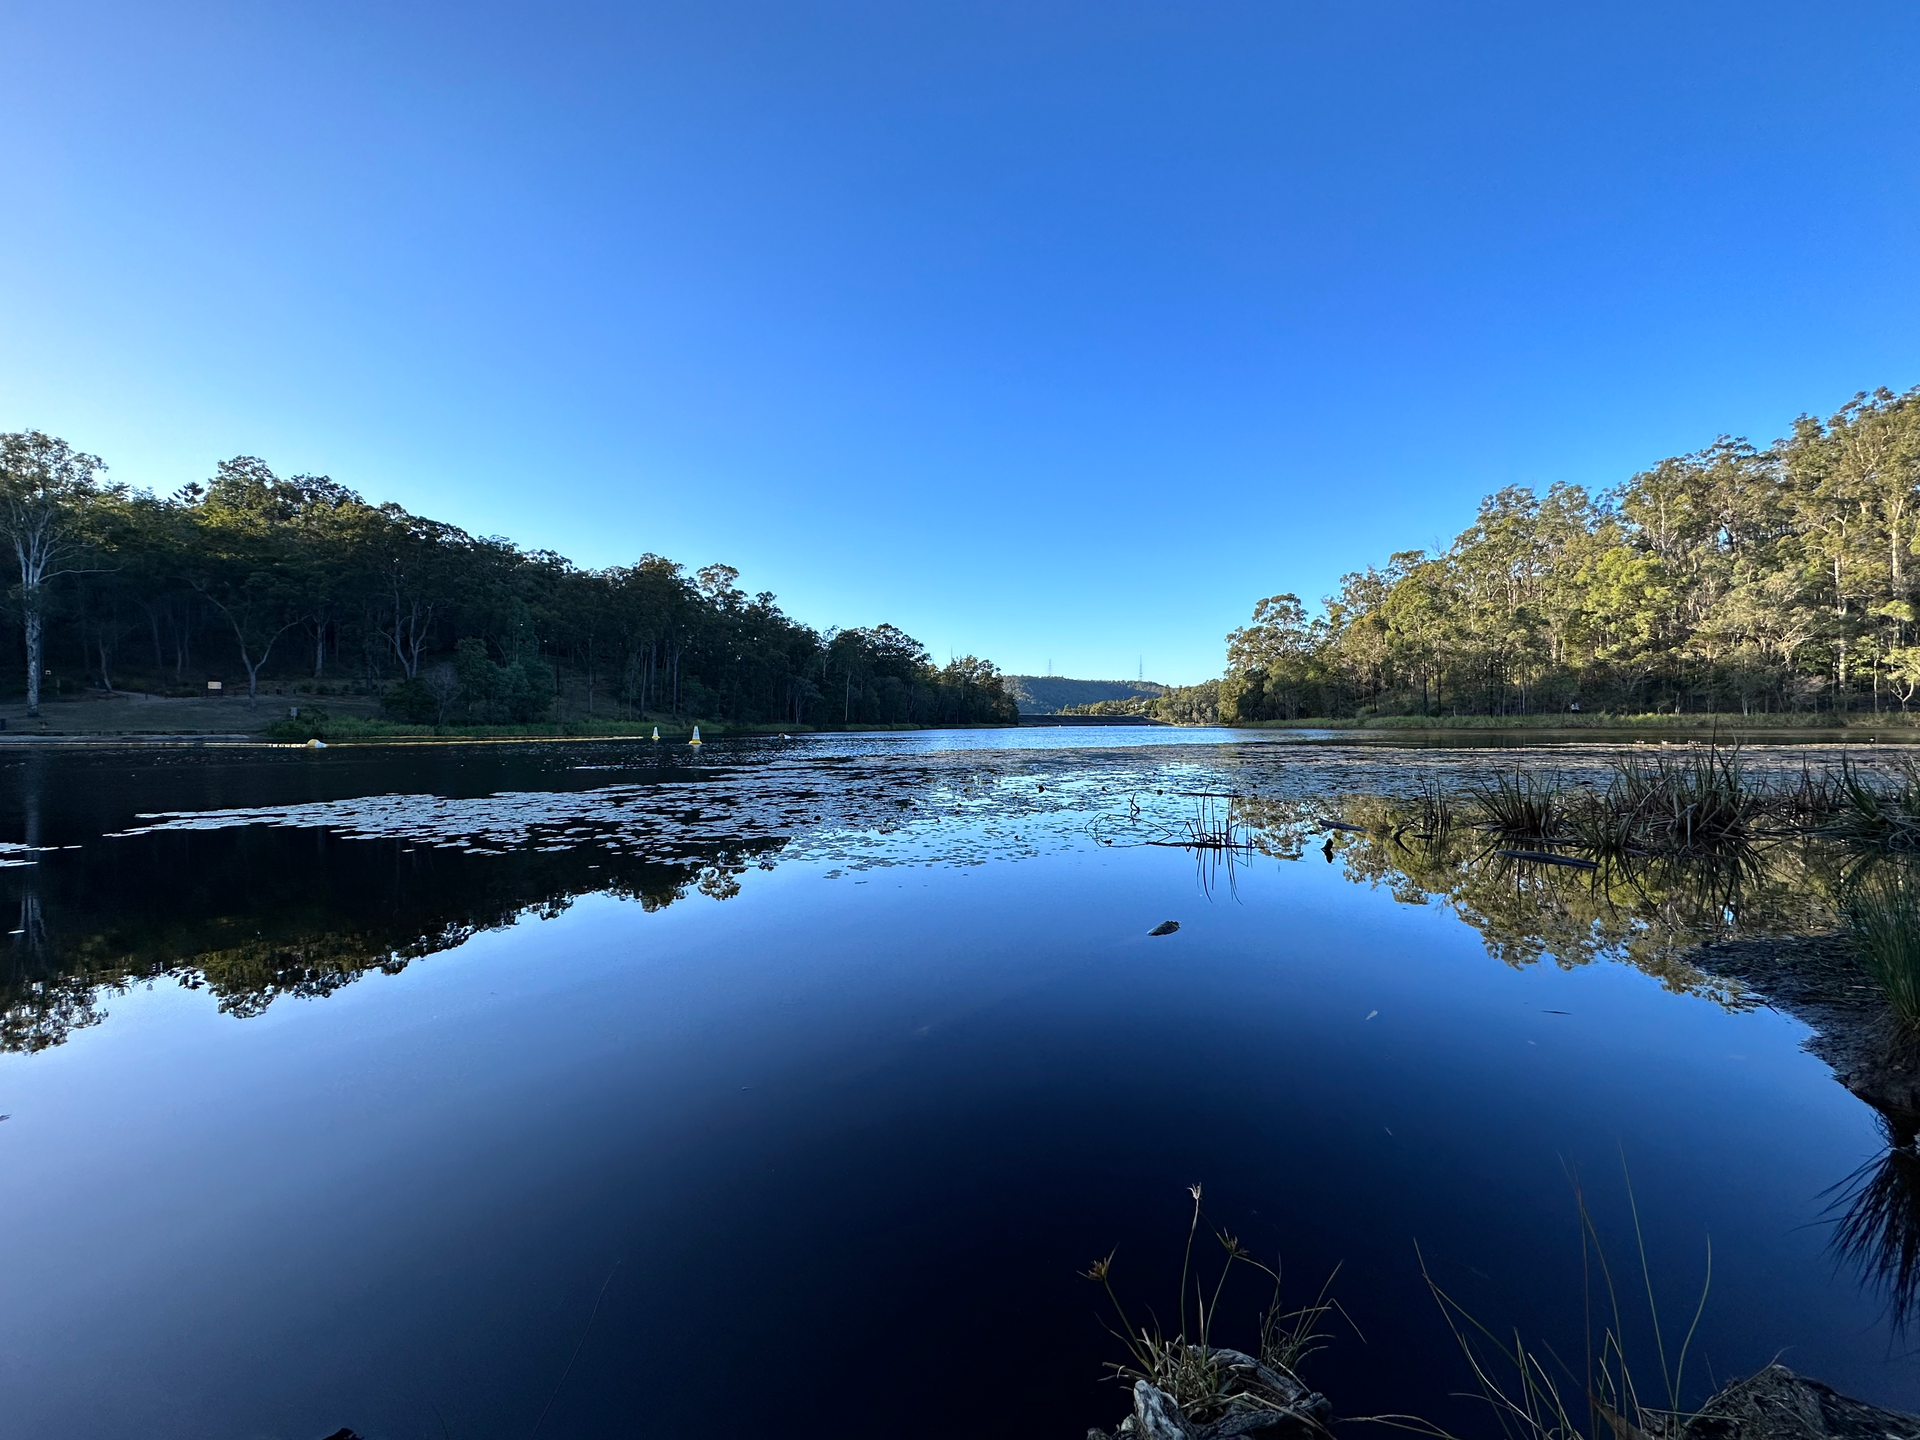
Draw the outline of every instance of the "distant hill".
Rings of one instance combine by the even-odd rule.
[[[1069,707],[1107,701],[1159,696],[1169,688],[1157,682],[1113,680],[1088,680],[1049,676],[1009,675],[1003,677],[1006,690],[1015,698],[1023,714],[1057,714]]]

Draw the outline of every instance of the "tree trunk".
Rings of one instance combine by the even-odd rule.
[[[32,597],[29,597],[24,616],[24,622],[27,668],[27,718],[40,717],[40,704],[42,669],[42,617]]]

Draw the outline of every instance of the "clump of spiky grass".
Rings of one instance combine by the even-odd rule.
[[[1728,750],[1712,745],[1678,758],[1629,759],[1619,763],[1604,798],[1605,808],[1628,821],[1643,843],[1670,850],[1702,849],[1749,839],[1767,803],[1760,787],[1750,784],[1744,774],[1737,745]]]
[[[1893,850],[1920,850],[1920,772],[1909,759],[1895,760],[1892,775],[1877,777],[1862,772],[1844,757],[1833,780],[1833,798],[1819,833],[1854,844]]]
[[[1852,885],[1845,897],[1845,909],[1866,969],[1880,987],[1896,1017],[1909,1029],[1920,1028],[1920,885],[1910,865],[1876,867]]]
[[[1545,777],[1518,770],[1496,773],[1487,784],[1471,787],[1468,792],[1482,826],[1505,837],[1551,843],[1565,837],[1564,808],[1567,796],[1558,777]]]
[[[1311,1304],[1289,1311],[1281,1310],[1281,1272],[1254,1259],[1235,1237],[1224,1231],[1215,1232],[1225,1256],[1210,1295],[1195,1268],[1193,1252],[1201,1213],[1202,1186],[1189,1186],[1192,1207],[1180,1282],[1178,1322],[1174,1335],[1167,1335],[1156,1320],[1136,1327],[1112,1286],[1113,1254],[1094,1262],[1083,1275],[1102,1284],[1122,1328],[1115,1332],[1127,1347],[1131,1362],[1108,1362],[1116,1378],[1124,1382],[1146,1381],[1171,1398],[1189,1420],[1203,1424],[1223,1416],[1233,1407],[1279,1410],[1308,1393],[1302,1384],[1294,1396],[1275,1389],[1249,1370],[1248,1355],[1216,1345],[1213,1338],[1222,1294],[1234,1267],[1244,1264],[1272,1278],[1274,1294],[1260,1321],[1258,1364],[1273,1372],[1265,1381],[1297,1386],[1294,1367],[1306,1356],[1323,1347],[1329,1337],[1321,1327],[1330,1315],[1344,1313],[1330,1295],[1332,1275]]]

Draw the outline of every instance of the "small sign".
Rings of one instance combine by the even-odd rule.
[[[213,692],[220,692],[223,688],[223,682],[215,680],[211,680],[207,682],[207,690]]]

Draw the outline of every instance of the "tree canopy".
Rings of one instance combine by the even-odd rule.
[[[254,456],[223,461],[209,480],[165,497],[103,480],[101,462],[37,431],[0,436],[0,538],[7,540],[10,596],[26,656],[30,699],[43,679],[63,692],[87,688],[202,694],[212,679],[255,693],[265,681],[382,695],[390,712],[415,721],[521,723],[548,718],[558,702],[575,715],[638,718],[646,713],[793,725],[1011,723],[1018,713],[993,664],[967,655],[939,668],[918,641],[891,625],[818,631],[784,613],[771,593],[746,594],[733,567],[712,564],[695,572],[655,554],[602,570],[375,502],[324,476],[280,477]]]
[[[1249,624],[1228,637],[1228,666],[1218,692],[1220,718],[1235,721],[1363,714],[1521,714],[1581,709],[1627,711],[1837,711],[1909,705],[1920,688],[1920,586],[1913,555],[1920,515],[1920,389],[1899,393],[1861,393],[1827,420],[1801,416],[1788,436],[1764,449],[1728,436],[1695,453],[1666,459],[1599,496],[1571,484],[1502,488],[1484,499],[1473,522],[1440,554],[1409,550],[1346,577],[1312,614],[1294,593],[1261,599]]]

